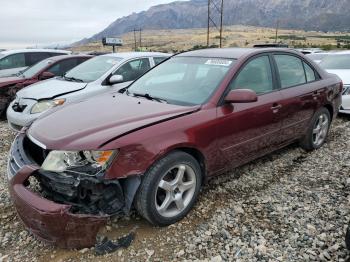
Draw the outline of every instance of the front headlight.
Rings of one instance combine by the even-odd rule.
[[[47,171],[60,172],[70,171],[71,172],[81,173],[94,176],[103,171],[107,169],[116,155],[118,151],[51,151],[47,157],[42,165],[42,169]]]
[[[53,100],[47,100],[41,101],[37,103],[33,106],[31,110],[31,114],[34,114],[41,113],[47,110],[57,106],[62,105],[65,103],[65,99],[57,99]]]

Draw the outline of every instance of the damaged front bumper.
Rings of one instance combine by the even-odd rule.
[[[106,224],[108,216],[97,216],[77,214],[72,214],[70,211],[71,205],[60,204],[50,201],[28,190],[24,185],[29,178],[38,168],[34,166],[25,166],[10,180],[10,192],[19,216],[27,228],[36,236],[43,241],[57,246],[63,248],[77,248],[90,247],[94,245],[96,241],[96,236],[100,228]]]
[[[127,214],[130,210],[134,196],[140,183],[140,177],[132,177],[122,180],[112,180],[98,179],[91,177],[85,177],[54,173],[41,170],[40,166],[47,152],[29,140],[24,134],[20,133],[12,144],[8,165],[9,190],[19,216],[30,232],[45,242],[64,248],[79,248],[90,247],[95,244],[98,231],[105,224],[110,216],[116,214]],[[32,178],[39,182],[39,190],[33,190],[31,183]]]

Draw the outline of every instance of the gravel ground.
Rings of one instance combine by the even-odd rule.
[[[155,228],[136,215],[122,219],[112,218],[106,227],[102,229],[100,234],[115,239],[133,230],[136,234],[136,239],[130,247],[102,257],[95,257],[93,248],[89,249],[67,251],[53,248],[38,241],[25,230],[16,215],[7,191],[6,172],[7,153],[13,136],[4,122],[0,122],[0,170],[2,175],[0,181],[0,261],[111,261],[165,261],[184,260],[229,261],[346,261],[348,257],[344,241],[345,230],[350,218],[350,117],[341,116],[334,123],[327,144],[319,150],[307,154],[295,145],[290,146],[212,180],[203,189],[198,203],[189,216],[179,223],[166,228]]]

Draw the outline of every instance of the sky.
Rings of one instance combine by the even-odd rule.
[[[139,12],[145,10],[154,5],[173,2],[174,0],[92,0],[0,0],[0,48],[16,48],[42,46],[54,44],[65,44],[77,41],[95,34],[101,31],[118,18],[129,15],[134,12]]]

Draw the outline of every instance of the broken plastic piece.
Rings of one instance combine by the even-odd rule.
[[[115,242],[112,241],[105,237],[102,239],[101,243],[97,243],[95,247],[95,251],[96,255],[104,255],[110,253],[112,253],[121,248],[128,248],[131,244],[135,237],[135,233],[132,232],[126,236],[119,239]]]

